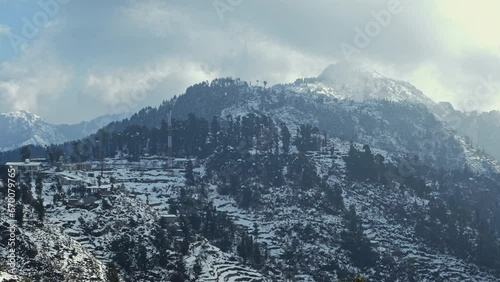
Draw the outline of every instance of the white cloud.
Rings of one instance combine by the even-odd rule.
[[[50,106],[50,101],[54,101],[66,88],[71,78],[70,72],[63,67],[52,62],[45,61],[45,62],[30,63],[30,65],[4,65],[0,70],[0,98],[2,101],[1,111],[17,110],[27,110],[37,112]]]
[[[66,90],[69,83],[73,76],[72,70],[68,67],[63,65],[53,53],[53,48],[50,43],[50,36],[47,34],[46,38],[37,40],[23,46],[20,56],[8,62],[3,62],[0,66],[0,99],[2,102],[0,105],[0,111],[22,110],[26,110],[38,113],[45,113],[56,110],[51,104]]]
[[[218,74],[209,70],[199,63],[195,62],[164,59],[150,65],[145,65],[138,69],[116,70],[103,74],[97,71],[90,73],[85,80],[85,88],[80,97],[81,100],[93,100],[108,106],[108,112],[115,114],[131,111],[135,111],[145,106],[149,102],[159,103],[162,100],[183,92],[187,86],[202,81],[216,78]]]
[[[41,116],[51,115],[53,119],[68,121],[68,113],[79,113],[78,118],[89,118],[113,111],[112,105],[124,100],[134,110],[150,105],[155,106],[165,99],[184,92],[185,88],[194,83],[218,77],[231,76],[254,82],[266,80],[271,84],[292,81],[296,78],[318,75],[328,64],[341,60],[343,56],[338,47],[340,42],[353,40],[355,27],[362,27],[373,19],[372,12],[379,11],[387,6],[387,0],[367,1],[333,0],[315,1],[244,1],[226,13],[222,22],[210,1],[166,1],[158,0],[100,1],[90,0],[85,2],[73,1],[38,34],[38,39],[26,44],[19,57],[0,67],[0,96],[9,98],[0,107],[0,111],[23,107],[38,109]],[[372,65],[391,76],[410,81],[436,101],[448,100],[456,106],[471,109],[467,104],[478,83],[477,77],[492,75],[493,79],[500,81],[500,51],[500,37],[495,36],[499,21],[495,14],[499,7],[494,0],[474,2],[463,0],[445,0],[437,2],[413,1],[383,29],[359,55],[364,64]],[[500,109],[500,93],[492,92],[488,99],[484,99],[474,107],[482,109]],[[49,109],[53,104],[64,105],[66,113],[52,113]],[[131,94],[148,93],[141,99],[131,100]],[[0,34],[8,32],[8,27],[0,26]],[[153,66],[149,72],[145,66]]]

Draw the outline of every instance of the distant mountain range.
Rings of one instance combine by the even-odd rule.
[[[461,135],[467,138],[468,140],[473,146],[482,150],[498,160],[500,160],[500,146],[498,142],[500,139],[500,111],[480,112],[465,112],[454,109],[450,103],[445,102],[441,102],[432,107],[433,112],[445,122],[454,130]]]
[[[83,138],[95,132],[110,122],[119,120],[128,117],[128,115],[107,115],[96,118],[90,121],[86,121],[75,124],[53,124],[46,121],[40,117],[27,111],[15,111],[7,113],[0,113],[0,130],[1,134],[0,143],[0,151],[5,151],[14,149],[26,145],[38,145],[59,144],[64,142]]]

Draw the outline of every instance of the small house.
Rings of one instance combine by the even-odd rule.
[[[76,199],[72,198],[67,200],[67,205],[71,207],[76,207],[78,205],[79,199]]]
[[[40,168],[41,164],[40,162],[33,162],[29,159],[27,159],[23,162],[7,162],[6,165],[12,167],[17,171],[15,172],[20,172],[21,174],[25,173],[29,173],[33,179],[34,174],[40,172]]]
[[[93,186],[85,187],[88,193],[89,192],[91,194],[108,194],[108,192],[111,192],[111,184],[104,184],[106,185],[97,186]]]
[[[90,164],[80,163],[70,163],[66,164],[63,164],[62,166],[63,170],[68,171],[86,171],[91,170],[91,166]]]
[[[161,220],[169,224],[175,223],[177,219],[177,215],[173,214],[169,214],[166,212],[160,212],[160,214]]]
[[[83,185],[84,181],[80,178],[69,175],[63,174],[58,174],[57,177],[61,185],[69,185],[76,186]]]

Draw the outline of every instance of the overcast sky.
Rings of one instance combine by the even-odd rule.
[[[185,88],[194,83],[219,77],[234,76],[250,81],[267,80],[270,84],[294,81],[298,77],[317,76],[327,65],[346,59],[373,67],[385,75],[409,81],[435,101],[449,101],[457,108],[471,110],[500,110],[500,16],[500,2],[496,0],[451,0],[429,1],[389,0],[307,0],[198,0],[194,1],[176,0],[35,0],[0,0],[0,112],[23,109],[31,111],[52,122],[71,123],[125,110],[135,111],[145,106],[157,106],[163,100],[184,92]],[[363,42],[357,29],[369,34]]]

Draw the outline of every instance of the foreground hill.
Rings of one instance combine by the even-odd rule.
[[[432,163],[415,159],[413,154],[385,150],[364,144],[324,136],[318,128],[303,124],[283,123],[262,115],[248,114],[221,124],[215,118],[209,127],[207,120],[190,115],[190,119],[176,122],[176,155],[194,158],[184,169],[166,171],[163,158],[145,155],[154,151],[154,146],[147,150],[160,130],[133,126],[104,139],[112,150],[103,152],[108,158],[102,162],[96,156],[84,161],[94,167],[93,176],[86,172],[66,172],[64,176],[94,182],[102,174],[101,183],[110,193],[101,193],[85,186],[58,184],[56,172],[47,171],[40,189],[25,180],[16,193],[24,216],[18,223],[31,220],[36,224],[24,223],[19,229],[19,267],[13,273],[35,278],[44,277],[46,281],[74,281],[77,272],[81,281],[104,281],[104,276],[113,275],[127,281],[284,281],[334,281],[350,279],[360,275],[371,281],[496,281],[500,276],[499,209],[500,195],[499,176],[493,173],[479,173],[469,170],[436,170]],[[3,228],[2,254],[7,252],[6,240],[8,232]],[[1,208],[5,215],[6,203],[3,196]],[[293,126],[299,129],[296,135],[288,129]]]

